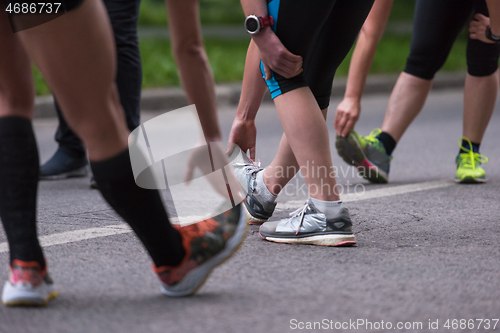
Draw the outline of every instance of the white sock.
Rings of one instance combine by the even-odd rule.
[[[314,205],[321,213],[325,214],[327,219],[330,219],[336,216],[342,207],[343,208],[341,200],[337,201],[324,201],[312,198],[311,199],[311,200]]]
[[[276,201],[277,196],[274,196],[268,189],[264,182],[263,177],[264,170],[262,170],[257,173],[256,178],[256,189],[255,189],[258,195],[263,198],[266,202],[273,203]]]

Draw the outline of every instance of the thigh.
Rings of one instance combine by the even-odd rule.
[[[89,152],[89,159],[96,160],[107,158],[123,150],[126,145],[128,133],[125,123],[123,111],[119,103],[114,81],[116,74],[116,53],[108,16],[100,0],[86,0],[77,9],[45,24],[17,33],[28,53],[42,73],[57,97],[67,123],[84,142]]]
[[[468,73],[473,76],[480,77],[492,75],[498,68],[498,63],[500,55],[500,46],[495,44],[490,44],[484,43],[478,40],[470,39],[469,37],[467,48],[467,57]],[[483,15],[489,17],[487,5],[485,0],[475,0],[474,14],[478,13]]]
[[[306,80],[322,110],[328,107],[332,88],[333,80],[337,69],[347,55],[351,48],[373,5],[373,1],[367,0],[338,0],[315,41],[308,56],[305,60],[304,69]]]
[[[17,34],[13,33],[7,15],[5,11],[3,2],[0,2],[0,79],[0,117],[7,116],[19,116],[27,118],[31,118],[33,113],[34,93],[33,82],[29,57],[22,46]]]
[[[468,21],[472,14],[474,6],[474,1],[470,0],[417,0],[415,9],[414,26],[411,43],[410,54],[407,61],[405,72],[424,79],[432,79],[434,75],[442,66],[446,60],[457,37]]]
[[[337,0],[317,0],[312,3],[306,0],[270,0],[268,4],[269,15],[273,16],[274,22],[273,29],[278,37],[286,48],[293,54],[302,56],[303,60],[307,58],[314,40],[319,34],[323,26],[326,22]],[[303,72],[294,78],[287,79],[274,72],[272,78],[266,81],[270,90],[273,98],[292,90],[302,87],[307,86]]]

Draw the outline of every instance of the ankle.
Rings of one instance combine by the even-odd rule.
[[[465,136],[462,140],[462,141],[460,149],[459,154],[464,153],[468,153],[472,150],[475,153],[479,153],[479,150],[481,143],[476,143],[465,139]]]
[[[273,197],[274,201],[278,195],[281,191],[282,187],[281,185],[273,181],[276,180],[272,177],[267,177],[266,172],[267,168],[263,170],[258,172],[256,180],[260,191]],[[258,193],[261,194],[263,193]]]
[[[342,205],[342,201],[341,200],[333,201],[325,201],[317,199],[311,197],[311,201],[318,210],[319,211],[325,215],[327,219],[331,219],[336,216],[343,207]]]
[[[390,156],[394,150],[397,144],[397,143],[394,139],[389,133],[385,132],[381,132],[378,136],[379,141],[381,142],[385,149],[388,156],[389,155]]]

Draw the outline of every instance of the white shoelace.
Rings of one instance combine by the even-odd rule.
[[[292,220],[295,217],[299,217],[300,215],[300,222],[296,232],[296,236],[298,234],[303,223],[305,213],[310,207],[310,203],[311,202],[307,201],[306,202],[304,205],[288,215],[291,216]]]
[[[260,166],[261,164],[259,160],[258,162],[246,163],[234,163],[234,166],[237,167],[243,167],[244,173],[248,175],[249,174],[260,171],[262,169]]]

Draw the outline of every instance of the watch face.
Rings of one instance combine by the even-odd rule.
[[[247,31],[250,32],[256,32],[258,29],[258,24],[257,19],[253,18],[248,18],[245,23]]]

